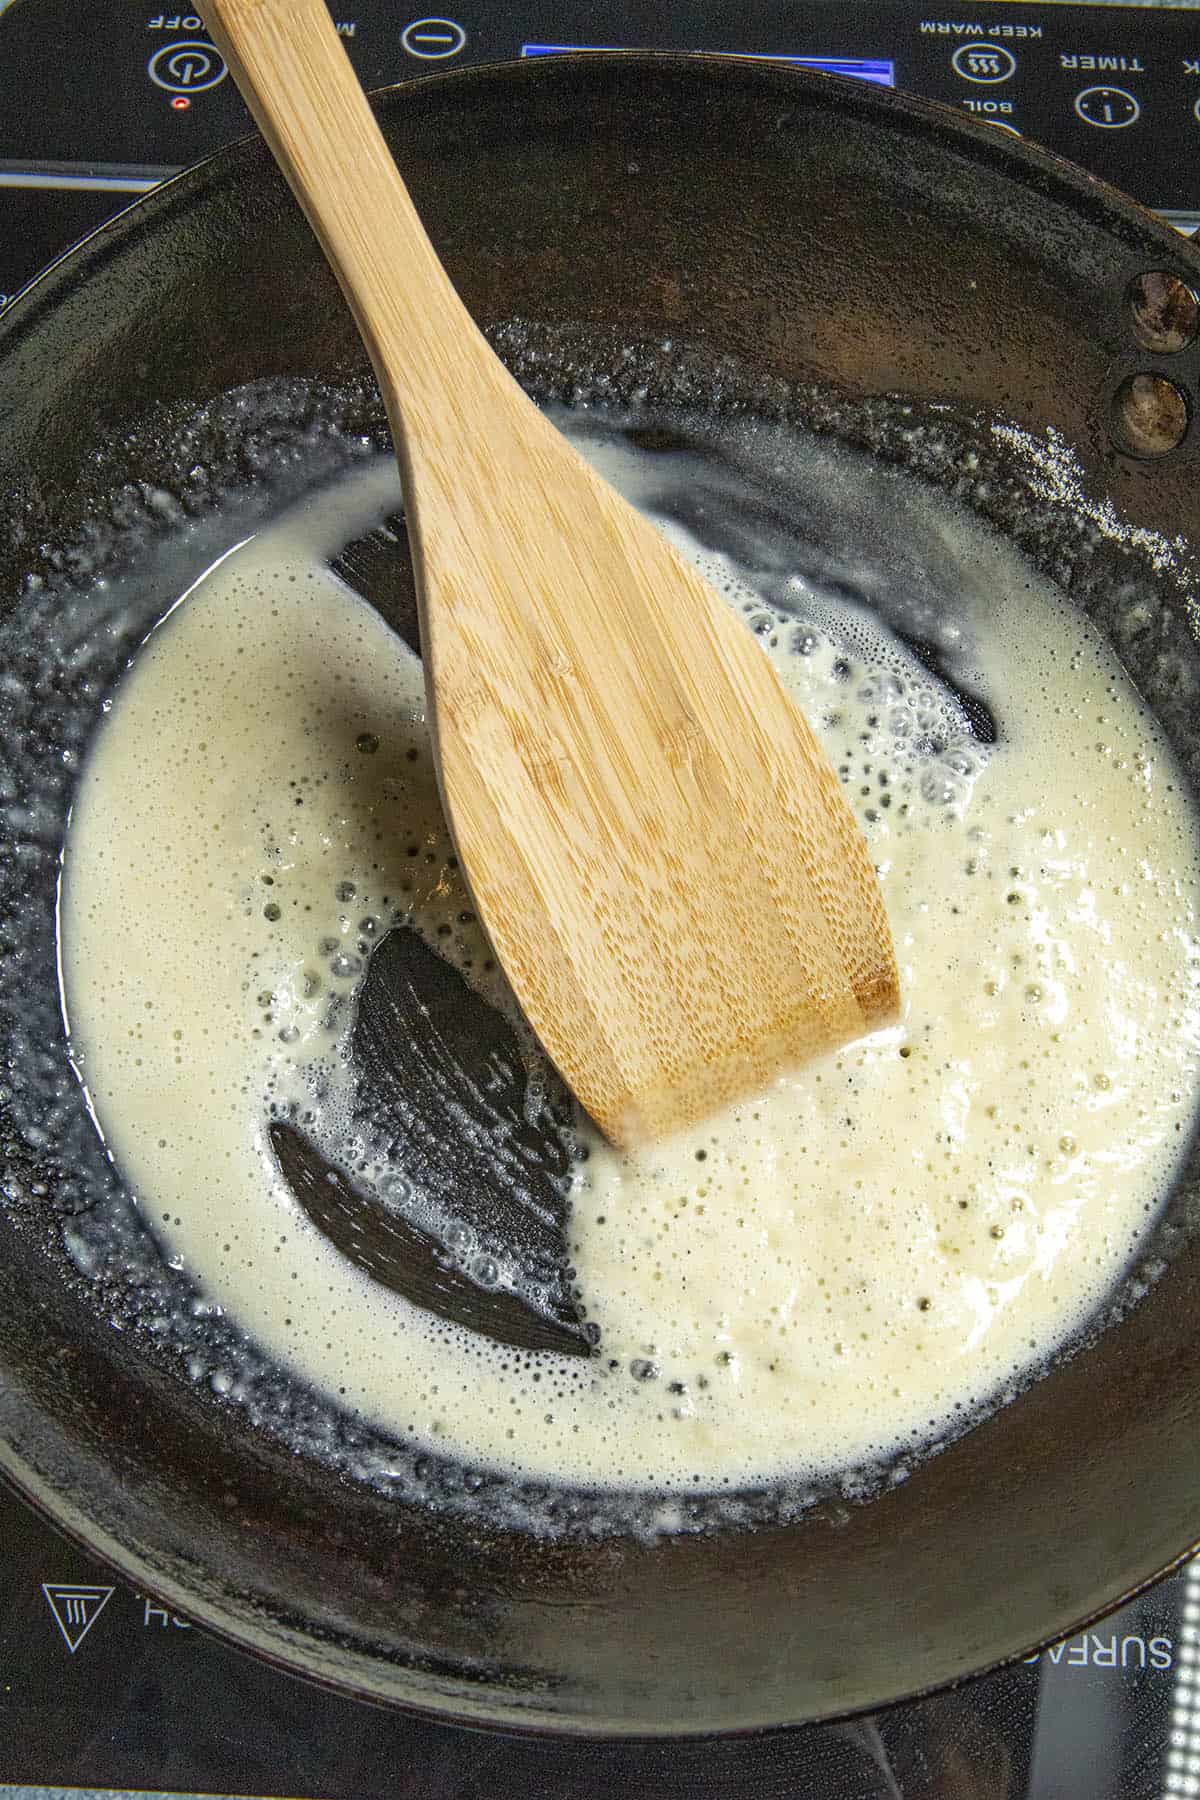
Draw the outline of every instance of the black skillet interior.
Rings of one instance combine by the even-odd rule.
[[[1196,1189],[1196,1155],[1165,1224],[1183,1243],[1139,1306],[1099,1341],[868,1505],[829,1495],[799,1522],[780,1522],[768,1496],[746,1496],[747,1529],[650,1538],[581,1528],[602,1506],[542,1491],[523,1496],[531,1520],[558,1519],[556,1540],[505,1530],[463,1493],[462,1472],[394,1448],[389,1482],[368,1479],[370,1434],[347,1426],[332,1453],[297,1455],[270,1423],[289,1408],[293,1443],[322,1408],[269,1370],[242,1405],[187,1371],[187,1293],[142,1258],[66,1064],[54,973],[54,896],[62,813],[94,692],[67,668],[10,660],[0,706],[7,760],[0,888],[0,1134],[5,1166],[0,1212],[0,1465],[49,1513],[179,1610],[292,1667],[367,1696],[510,1725],[633,1733],[747,1729],[863,1708],[961,1676],[1059,1634],[1160,1571],[1192,1543],[1200,1525],[1200,1248],[1185,1230]],[[1200,257],[1171,233],[1085,176],[1009,138],[900,96],[787,70],[690,58],[580,58],[439,78],[380,96],[380,118],[463,298],[541,391],[633,387],[801,419],[912,466],[1012,532],[1110,632],[1196,780],[1196,639],[1183,574],[1107,537],[985,430],[994,414],[1075,447],[1088,488],[1136,524],[1173,538],[1195,524],[1196,432],[1160,462],[1122,456],[1109,437],[1110,399],[1125,375],[1159,371],[1195,394],[1200,348],[1157,357],[1138,348],[1124,299],[1131,278],[1155,268],[1200,281]],[[118,554],[126,528],[177,504],[189,516],[341,433],[381,436],[381,412],[338,292],[261,145],[247,142],[145,200],[51,272],[10,313],[0,343],[0,629],[91,630],[87,559]]]

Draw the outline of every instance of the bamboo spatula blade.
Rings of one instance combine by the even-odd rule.
[[[481,918],[529,1020],[588,1113],[620,1144],[667,1134],[768,1082],[783,1069],[884,1024],[898,1009],[898,977],[883,902],[864,839],[825,755],[755,639],[670,544],[585,465],[508,375],[458,300],[421,226],[321,0],[209,0],[203,9],[213,34],[342,284],[377,372],[399,456],[418,582],[422,646],[444,809]]]

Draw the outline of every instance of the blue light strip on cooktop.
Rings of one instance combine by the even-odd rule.
[[[735,53],[739,60],[759,60],[789,63],[806,68],[848,76],[890,87],[895,86],[895,65],[891,60],[877,59],[834,58],[798,55],[781,55]],[[522,57],[531,57],[575,53],[599,53],[634,48],[629,46],[605,46],[574,44],[523,44]],[[709,54],[732,54],[713,52]]]

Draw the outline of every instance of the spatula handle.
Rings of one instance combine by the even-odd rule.
[[[323,0],[202,0],[202,15],[247,104],[309,220],[346,295],[375,368],[389,412],[398,404],[407,436],[436,424],[439,397],[461,372],[463,356],[476,359],[483,342],[447,278],[399,174]]]

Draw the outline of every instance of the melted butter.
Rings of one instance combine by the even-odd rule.
[[[955,512],[929,504],[964,570],[954,634],[1003,726],[995,746],[973,738],[961,705],[868,614],[795,580],[793,617],[765,605],[740,565],[675,532],[759,635],[842,771],[878,862],[901,965],[901,1023],[776,1084],[768,1093],[655,1150],[619,1157],[595,1139],[575,1182],[571,1251],[589,1314],[602,1328],[602,1359],[520,1358],[434,1320],[353,1271],[310,1225],[279,1178],[265,1133],[271,1102],[336,1103],[354,992],[371,942],[400,910],[500,1005],[506,992],[475,924],[436,802],[419,663],[325,565],[343,542],[397,504],[391,467],[357,475],[275,525],[216,568],[150,638],[122,684],[81,783],[69,836],[63,899],[63,982],[79,1064],[111,1152],[176,1260],[270,1352],[368,1417],[464,1459],[585,1485],[685,1487],[817,1474],[916,1446],[1050,1356],[1120,1280],[1165,1189],[1195,1113],[1199,1052],[1196,824],[1166,745],[1106,647],[1014,554]],[[645,460],[593,435],[587,449],[636,503],[652,495]]]

